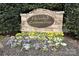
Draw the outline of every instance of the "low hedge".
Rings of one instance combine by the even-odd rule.
[[[69,33],[75,37],[75,38],[79,38],[79,4],[65,4],[64,7],[65,14],[64,17],[64,32]]]

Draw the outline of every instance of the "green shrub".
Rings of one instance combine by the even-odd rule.
[[[73,37],[79,38],[79,4],[65,4],[64,7],[65,14],[64,17],[64,32],[71,33],[73,35],[75,36]]]
[[[14,33],[20,31],[20,23],[21,23],[20,19],[21,21],[20,17],[20,13],[27,13],[34,9],[41,8],[43,8],[53,10],[62,10],[62,4],[52,4],[50,3],[46,4],[48,3],[43,4],[39,3],[33,4],[35,3],[29,4],[8,4],[4,3],[6,4],[0,4],[0,34],[3,33],[3,34],[7,33],[11,33],[9,32]]]

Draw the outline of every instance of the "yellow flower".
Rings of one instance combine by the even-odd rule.
[[[61,35],[64,36],[64,34],[65,33],[61,32]]]

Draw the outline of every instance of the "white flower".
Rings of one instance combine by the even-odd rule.
[[[11,36],[10,39],[15,39],[15,36]]]
[[[14,42],[11,44],[11,48],[14,47],[18,46],[17,45],[16,42]]]
[[[61,38],[57,37],[53,39],[55,40],[53,41],[58,42],[62,42],[64,40]]]
[[[26,36],[25,39],[30,39],[30,38]]]
[[[52,41],[48,41],[48,43],[52,43]]]
[[[22,36],[18,36],[18,37],[15,38],[17,39],[22,39]]]
[[[61,43],[55,43],[56,46],[60,44]]]
[[[39,49],[40,48],[40,44],[38,43],[37,43],[33,45],[35,48],[35,49]]]
[[[60,38],[59,39],[60,42],[64,40]]]
[[[53,51],[55,49],[50,49]]]
[[[23,48],[25,48],[27,50],[31,49],[30,48],[30,44],[23,44]]]
[[[67,44],[65,43],[61,43],[62,46],[67,46]]]
[[[22,40],[18,40],[17,44],[20,45],[21,45]]]
[[[23,40],[18,40],[19,43],[23,42],[21,41]]]
[[[30,38],[34,38],[34,36],[29,36]]]

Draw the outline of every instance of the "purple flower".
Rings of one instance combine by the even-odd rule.
[[[38,43],[37,43],[33,45],[35,48],[35,49],[39,49],[40,48],[40,44]]]
[[[13,39],[12,39],[8,40],[9,41],[5,44],[7,45],[11,45],[13,41]]]
[[[23,43],[29,43],[30,42],[29,38],[28,40],[23,40]]]

